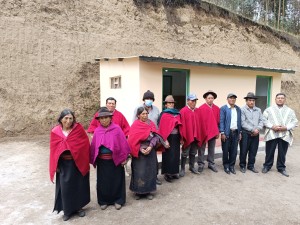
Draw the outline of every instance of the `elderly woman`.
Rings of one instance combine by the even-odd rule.
[[[136,115],[138,119],[134,121],[129,132],[128,142],[131,149],[132,161],[131,165],[132,171],[130,186],[131,191],[135,192],[137,200],[144,196],[148,197],[146,199],[152,200],[154,196],[153,196],[152,192],[156,191],[157,158],[156,155],[155,148],[158,142],[162,140],[161,136],[159,136],[155,125],[152,121],[148,119],[148,111],[143,107],[138,107]]]
[[[160,116],[159,125],[159,132],[167,144],[167,148],[164,148],[162,155],[162,174],[164,174],[164,179],[168,182],[172,182],[173,179],[178,179],[179,177],[180,150],[180,140],[179,127],[181,124],[180,118],[180,114],[178,110],[174,108],[175,101],[172,95],[168,95],[165,99],[164,103],[165,105],[165,110],[163,110]]]
[[[57,209],[58,213],[63,210],[64,212],[63,220],[66,221],[70,218],[72,214],[77,213],[79,217],[85,216],[85,212],[81,209],[90,202],[89,170],[90,169],[89,162],[89,148],[90,146],[88,137],[82,125],[77,123],[73,112],[69,109],[65,109],[61,113],[58,120],[59,125],[56,126],[52,129],[50,139],[50,166],[49,170],[50,174],[50,178],[52,183],[56,172],[56,183],[54,211]]]
[[[90,150],[90,163],[97,167],[97,193],[98,203],[103,211],[110,205],[114,205],[117,210],[121,209],[126,201],[125,176],[125,171],[123,166],[126,164],[130,149],[125,136],[122,130],[119,126],[112,122],[113,113],[109,111],[107,107],[101,107],[96,117],[101,124],[95,129]]]

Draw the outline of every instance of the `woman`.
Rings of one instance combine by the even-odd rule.
[[[90,150],[90,163],[97,167],[97,199],[101,209],[104,210],[110,205],[114,205],[117,210],[120,210],[126,201],[125,176],[124,166],[127,162],[127,158],[130,152],[129,146],[125,136],[122,130],[119,126],[112,122],[113,113],[109,111],[106,107],[101,107],[96,117],[101,124],[95,129]]]
[[[165,99],[164,103],[166,109],[161,112],[159,123],[159,132],[167,144],[167,148],[165,148],[162,154],[162,174],[164,174],[164,179],[168,182],[172,182],[173,179],[178,179],[179,168],[180,158],[180,141],[179,126],[181,125],[180,118],[180,114],[178,110],[174,108],[175,101],[172,95],[168,95]]]
[[[129,132],[128,142],[131,149],[132,161],[131,165],[132,171],[130,187],[131,191],[135,192],[137,201],[140,197],[145,196],[150,200],[152,200],[154,196],[153,196],[152,192],[156,191],[157,162],[155,148],[161,137],[157,134],[158,132],[155,125],[152,121],[148,119],[148,113],[145,107],[138,107],[136,115],[138,119],[134,121]]]
[[[52,129],[50,139],[50,166],[49,170],[50,174],[50,178],[52,183],[56,172],[56,183],[54,211],[64,211],[63,221],[68,221],[72,214],[77,213],[79,217],[85,217],[85,212],[81,209],[90,202],[89,170],[90,169],[89,162],[89,148],[90,146],[88,137],[82,125],[77,123],[73,112],[69,109],[65,109],[61,113],[58,120],[59,125],[56,126]]]

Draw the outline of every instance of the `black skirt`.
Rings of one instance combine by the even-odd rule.
[[[90,202],[90,192],[89,173],[83,177],[82,175],[76,166],[74,160],[64,160],[60,159],[58,163],[58,167],[60,171],[59,173],[56,173],[56,181],[55,198],[54,211],[61,212],[59,211],[64,211],[64,215],[70,216],[71,214],[75,213],[86,205]]]
[[[169,134],[168,140],[171,147],[169,149],[165,149],[165,150],[162,154],[162,174],[168,174],[172,175],[177,174],[179,173],[180,153],[180,135],[178,134],[171,134],[170,136]]]
[[[120,165],[116,167],[112,159],[109,160],[97,158],[97,197],[99,205],[110,205],[116,203],[122,205],[124,205],[126,201],[126,195],[125,176],[125,172],[124,167]]]
[[[143,155],[143,154],[139,152],[138,158],[133,157],[132,159],[131,168],[132,170],[130,186],[130,190],[138,194],[145,194],[156,191],[156,187],[157,167],[157,158],[155,150],[153,150],[147,155]]]

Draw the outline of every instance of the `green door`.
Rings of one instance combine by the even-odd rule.
[[[190,71],[186,69],[165,68],[164,67],[162,71],[163,79],[163,102],[167,95],[173,95],[174,98],[176,102],[175,107],[176,108],[180,110],[182,108],[186,105],[186,97],[189,90],[189,77]]]
[[[266,108],[270,106],[271,98],[271,91],[272,81],[272,77],[266,76],[257,76],[256,79],[256,93],[255,93],[258,98],[256,101],[256,106],[260,108],[262,111],[263,112]]]

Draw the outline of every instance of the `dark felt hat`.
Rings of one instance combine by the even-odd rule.
[[[154,101],[155,100],[154,95],[154,93],[149,90],[148,90],[144,93],[142,101],[143,100],[144,101],[146,99],[152,99]]]
[[[243,98],[246,99],[257,99],[257,98],[254,94],[253,92],[248,92],[246,97]]]
[[[98,112],[98,116],[97,114],[96,119],[100,118],[101,117],[113,116],[113,113],[109,111],[107,107],[101,107],[99,111]]]
[[[203,94],[203,98],[205,99],[210,93],[214,98],[215,100],[217,98],[217,94],[211,90],[207,91],[207,92]]]

